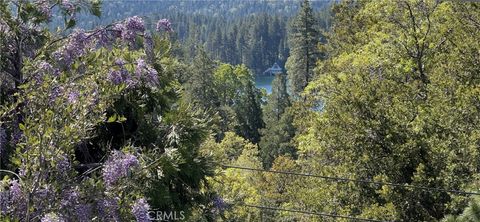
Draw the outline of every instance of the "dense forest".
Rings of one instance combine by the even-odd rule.
[[[191,62],[199,50],[205,50],[212,59],[235,65],[244,64],[257,75],[261,75],[276,62],[283,68],[289,53],[289,46],[287,42],[287,28],[289,19],[298,10],[299,4],[294,1],[228,1],[128,1],[120,3],[116,1],[106,1],[102,10],[102,16],[98,18],[84,14],[80,14],[77,19],[77,23],[82,27],[92,29],[99,24],[106,24],[123,19],[129,16],[140,15],[145,18],[145,27],[155,28],[155,21],[164,18],[171,20],[173,32],[171,34],[172,40],[175,45],[173,56]],[[329,1],[317,1],[312,3],[312,8],[316,9],[315,16],[318,21],[315,28],[326,30],[330,25],[330,18]],[[52,30],[59,26],[64,18],[59,17],[50,24]]]
[[[80,221],[446,221],[480,221],[480,40],[480,2],[423,0],[261,1],[178,1],[0,0],[0,221]],[[255,78],[277,62],[283,71],[268,74],[274,75],[270,93],[256,87]]]

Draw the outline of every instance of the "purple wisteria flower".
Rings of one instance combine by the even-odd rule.
[[[213,199],[213,204],[216,209],[220,210],[224,210],[227,206],[226,202],[220,197],[219,198],[218,196]]]
[[[145,80],[149,86],[153,87],[159,84],[158,76],[158,72],[154,69],[151,67],[147,67],[145,76]]]
[[[45,200],[47,198],[49,198],[49,194],[52,193],[49,187],[45,188],[38,189],[35,193],[34,197],[40,199]]]
[[[112,70],[114,69],[110,70],[109,75],[108,73],[108,78],[113,84],[118,85],[124,82],[122,76],[121,72],[118,70]]]
[[[50,7],[49,2],[48,0],[35,0],[34,3],[36,6],[39,12],[41,12],[43,16],[44,16],[49,19],[52,15],[52,12]]]
[[[138,161],[137,157],[131,154],[125,154],[120,151],[115,150],[112,154],[108,161],[104,164],[103,171],[103,178],[105,183],[108,188],[112,187],[119,179],[127,176],[129,171],[132,167],[138,166]]]
[[[61,193],[62,197],[60,203],[60,212],[65,212],[75,210],[77,205],[79,204],[80,199],[80,195],[78,191],[74,188],[70,189],[67,189]]]
[[[57,76],[61,73],[60,72],[59,70],[54,68],[51,64],[45,61],[40,61],[37,66],[38,68],[38,72],[36,73],[39,78],[43,78],[44,75],[49,74],[54,74],[52,75]]]
[[[162,19],[158,21],[156,26],[156,30],[159,32],[163,30],[164,31],[168,32],[172,32],[173,30],[171,26],[171,22],[167,19]]]
[[[150,207],[148,203],[147,203],[143,197],[135,202],[132,208],[132,213],[135,217],[137,222],[148,222],[152,221],[149,219],[149,211]]]
[[[146,60],[141,59],[137,59],[136,64],[135,73],[136,77],[141,78],[141,77],[147,66],[146,62],[144,61]]]
[[[41,220],[41,222],[64,222],[64,220],[56,214],[54,213],[51,213],[44,215]]]
[[[80,29],[77,29],[69,36],[67,44],[61,48],[53,53],[54,58],[61,64],[68,67],[74,62],[74,60],[82,56],[86,53],[87,49],[91,47],[92,38],[86,34],[84,30]]]
[[[45,72],[50,72],[54,70],[52,66],[52,65],[45,61],[40,61],[38,65],[39,70],[41,70]]]
[[[78,91],[73,91],[69,93],[68,96],[68,102],[71,103],[75,103],[77,102],[80,95]]]
[[[10,189],[9,189],[12,199],[20,201],[24,199],[23,194],[20,185],[17,180],[12,180],[10,183]]]
[[[78,221],[81,222],[87,222],[91,221],[92,210],[92,206],[88,204],[80,204],[75,207],[75,211],[77,218]]]
[[[69,170],[70,172],[71,166],[70,161],[66,155],[60,155],[57,164],[57,169],[61,177],[65,178],[68,174]]]
[[[138,32],[143,32],[145,31],[145,27],[144,22],[142,18],[137,16],[132,16],[134,17],[127,18],[125,21],[125,25],[128,30]]]
[[[124,66],[126,64],[125,60],[121,59],[116,59],[114,63],[114,64],[120,68],[119,70],[115,69],[110,70],[107,78],[110,81],[114,84],[117,85],[124,83],[126,83],[128,87],[129,87],[133,86],[135,82],[132,80],[130,75],[128,71]]]
[[[62,8],[67,11],[70,15],[73,15],[75,13],[76,9],[75,5],[69,0],[62,0],[61,4],[61,8]]]
[[[115,61],[115,65],[122,67],[126,64],[126,61],[120,58],[117,58]]]
[[[0,125],[0,159],[2,156],[6,146],[7,140],[6,130]]]
[[[93,37],[97,40],[98,45],[103,46],[110,46],[111,42],[112,42],[112,38],[110,36],[108,31],[106,30],[102,28],[103,29],[96,30]]]
[[[4,192],[0,192],[0,214],[5,214],[7,211],[10,204],[10,197],[9,192],[3,191]]]
[[[115,38],[118,38],[122,36],[122,31],[126,29],[124,24],[122,23],[118,23],[113,25],[112,30],[113,32],[112,33]]]
[[[135,71],[135,74],[138,79],[142,80],[148,85],[152,87],[158,85],[159,82],[158,77],[158,72],[153,68],[146,63],[145,60],[141,59],[137,59],[137,63]]]
[[[114,30],[115,34],[116,37],[120,37],[130,43],[136,42],[135,41],[135,39],[137,35],[142,33],[145,31],[145,27],[144,22],[142,18],[137,16],[133,16],[128,18],[122,23],[115,24],[112,30]]]
[[[56,98],[60,97],[63,93],[64,92],[64,88],[59,86],[54,86],[56,87],[53,87],[50,93],[49,100],[50,98],[50,103],[53,103],[56,99]]]
[[[119,221],[118,211],[119,209],[118,203],[118,199],[108,198],[98,201],[97,203],[99,215],[101,219],[101,221]]]

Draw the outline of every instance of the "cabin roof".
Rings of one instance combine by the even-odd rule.
[[[274,63],[272,67],[267,69],[267,70],[264,71],[264,73],[270,72],[271,73],[280,73],[284,70],[276,63]]]

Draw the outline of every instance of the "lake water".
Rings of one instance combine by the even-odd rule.
[[[271,84],[274,78],[274,76],[256,76],[255,79],[255,84],[257,88],[262,88],[266,89],[267,93],[271,93],[271,88],[272,90]]]

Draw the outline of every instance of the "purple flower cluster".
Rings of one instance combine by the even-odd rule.
[[[100,46],[109,46],[111,42],[111,37],[107,31],[108,30],[103,29],[99,29],[94,32],[94,36],[93,36],[97,41]]]
[[[69,160],[67,156],[63,155],[61,155],[57,163],[57,168],[58,172],[62,175],[66,175],[70,170],[71,169],[71,165]]]
[[[119,179],[127,176],[129,171],[132,167],[138,166],[138,160],[135,155],[129,154],[125,154],[119,151],[114,151],[108,161],[104,164],[103,171],[103,178],[105,183],[108,188],[112,187]]]
[[[132,208],[132,212],[138,222],[148,222],[152,221],[149,219],[149,211],[150,207],[148,203],[147,203],[143,197],[135,202]]]
[[[75,6],[71,1],[67,0],[62,0],[61,4],[61,8],[63,8],[66,12],[67,10],[67,13],[73,16],[74,15],[76,11],[76,7]]]
[[[64,88],[59,86],[54,86],[56,87],[53,87],[51,91],[49,96],[50,98],[50,103],[54,103],[55,100],[63,94],[64,90]]]
[[[134,82],[131,77],[129,73],[124,66],[127,63],[122,59],[118,59],[115,61],[115,65],[118,66],[119,69],[111,69],[109,73],[108,78],[113,84],[118,85],[124,83],[126,83],[128,87],[134,85]]]
[[[153,68],[146,64],[145,60],[141,59],[139,59],[138,58],[136,67],[135,72],[136,77],[143,81],[148,85],[152,87],[158,85],[159,82],[158,77],[158,72]]]
[[[127,18],[125,21],[125,25],[127,29],[128,30],[138,32],[144,32],[145,30],[144,22],[143,19],[137,16],[132,16],[134,17]]]
[[[143,74],[143,73],[147,67],[147,65],[145,61],[146,60],[141,59],[137,59],[136,63],[138,64],[136,64],[135,75],[139,78],[141,78]]]
[[[9,206],[10,206],[10,197],[9,192],[3,191],[4,192],[0,192],[0,215],[2,214],[6,214]]]
[[[130,17],[126,19],[123,23],[119,23],[114,26],[112,29],[118,33],[117,37],[120,37],[130,43],[136,42],[135,41],[135,37],[136,39],[137,34],[142,33],[145,31],[145,27],[144,22],[142,18],[137,16],[133,16],[135,17]]]
[[[162,19],[158,21],[156,26],[156,30],[159,32],[163,30],[164,31],[168,32],[172,32],[173,30],[171,26],[171,22],[167,19]]]
[[[118,203],[118,199],[108,198],[98,201],[97,203],[98,207],[98,212],[101,219],[100,221],[119,221],[118,211],[119,209]]]
[[[109,73],[108,78],[113,84],[118,85],[124,82],[121,72],[119,70],[115,70],[111,69]]]
[[[92,38],[86,34],[83,30],[77,28],[70,36],[65,46],[56,51],[53,55],[57,61],[67,67],[69,67],[74,61],[76,59],[82,56],[86,53],[87,48],[91,46]]]
[[[213,199],[213,203],[214,207],[218,210],[224,210],[227,206],[227,205],[224,200],[220,197],[219,198],[218,196]]]
[[[72,104],[72,103],[76,103],[77,102],[79,97],[80,97],[80,95],[78,91],[71,91],[68,95],[68,102]]]
[[[116,59],[115,61],[115,65],[122,67],[126,64],[125,60],[121,59]]]
[[[4,150],[6,146],[7,140],[6,130],[1,126],[0,127],[0,157],[1,159]]]
[[[61,204],[62,208],[67,209],[72,207],[73,206],[77,205],[77,204],[79,200],[79,194],[75,189],[72,189],[64,191],[63,196],[61,200]]]
[[[12,199],[17,200],[22,200],[23,198],[23,194],[20,185],[17,180],[12,180],[10,183],[10,192]]]
[[[6,191],[0,192],[0,212],[3,213],[12,214],[16,215],[26,210],[26,206],[25,197],[21,187],[17,180],[11,180],[9,183],[9,189]]]
[[[49,19],[52,15],[52,12],[50,7],[49,2],[48,0],[35,0],[34,2],[39,12],[43,14],[42,15]]]
[[[90,218],[91,220],[92,209],[91,205],[87,204],[79,204],[81,205],[77,205],[75,211],[77,218],[78,221],[81,222],[87,222],[91,221]]]
[[[59,71],[58,69],[54,69],[52,65],[49,63],[45,61],[41,61],[37,63],[37,65],[38,69],[33,73],[33,78],[37,83],[41,84],[43,81],[45,76],[49,74],[52,74],[56,76],[59,75]]]
[[[45,61],[40,61],[38,66],[39,70],[43,71],[44,72],[53,72],[54,70],[52,66],[52,65]]]

